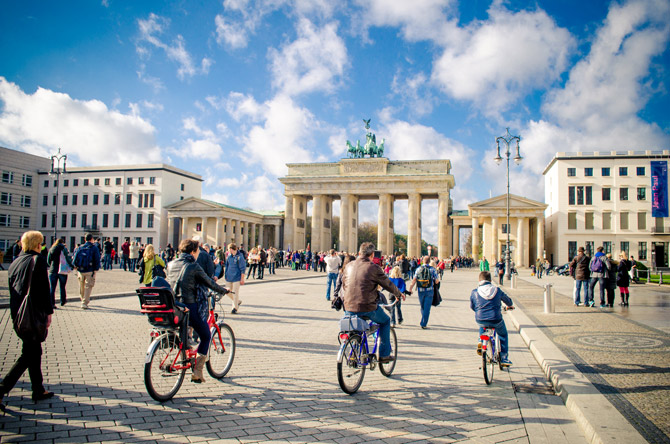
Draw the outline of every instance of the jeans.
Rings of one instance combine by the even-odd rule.
[[[275,274],[275,268],[276,264],[273,260],[272,262],[270,262],[268,266],[268,270],[269,274]]]
[[[500,340],[500,351],[501,359],[504,360],[508,358],[508,334],[504,320],[499,321],[501,322],[495,323],[486,323],[478,322],[479,326],[479,331],[480,337],[484,331],[484,327],[493,327],[497,333]]]
[[[267,265],[263,264],[259,264],[258,267],[258,279],[263,279],[264,275],[265,266]]]
[[[108,270],[112,269],[112,263],[111,254],[104,254],[103,257],[103,270]]]
[[[605,282],[603,277],[593,277],[590,279],[589,288],[590,300],[593,302],[595,297],[594,292],[596,283],[600,284],[599,285],[600,299],[600,305],[605,305]]]
[[[330,300],[331,288],[331,283],[333,288],[334,287],[335,287],[338,275],[338,273],[334,273],[330,272],[332,273],[328,273],[328,280],[327,289],[326,300]]]
[[[124,255],[121,256],[121,265],[119,266],[124,267],[123,268],[125,272],[130,265],[129,258],[129,256],[124,254]]]
[[[580,297],[581,295],[581,289],[583,286],[585,295],[584,296],[584,301],[585,305],[588,304],[589,300],[589,294],[588,281],[586,280],[576,280],[575,304],[579,304],[581,299]]]
[[[40,395],[44,393],[45,389],[43,385],[43,376],[41,370],[41,364],[42,348],[41,343],[28,340],[23,340],[22,349],[22,353],[9,372],[0,384],[0,395],[4,396],[13,388],[26,369],[28,370],[32,387],[32,391],[33,395]]]
[[[427,290],[423,290],[419,289],[418,293],[420,305],[421,313],[421,319],[420,324],[422,327],[426,327],[428,322],[432,305],[433,298],[434,292],[432,288]]]
[[[138,259],[137,258],[134,258],[130,259],[130,264],[129,268],[131,272],[134,272],[136,270],[137,264]]]
[[[67,301],[66,292],[67,275],[63,274],[55,273],[49,273],[50,289],[50,293],[52,306],[55,306],[55,299],[56,283],[59,282],[60,292],[60,299],[61,305],[65,305]]]
[[[403,317],[401,309],[402,298],[398,298],[396,303],[393,308],[391,314],[391,320],[392,324],[396,324],[396,311],[397,309],[398,317],[398,322],[401,323],[403,322]]]
[[[367,318],[379,325],[379,329],[380,345],[379,356],[383,358],[384,357],[390,356],[391,352],[390,337],[390,318],[382,307],[378,306],[375,311],[367,312],[352,312],[344,311],[348,314],[354,314],[358,316]]]
[[[200,317],[197,302],[192,304],[184,304],[189,310],[189,323],[197,333],[200,339],[200,343],[198,347],[198,353],[200,354],[207,355],[209,348],[211,338],[210,331],[208,324]]]

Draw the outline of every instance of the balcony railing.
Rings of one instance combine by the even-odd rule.
[[[84,226],[84,231],[91,232],[99,232],[100,230],[100,226],[98,225],[88,225]]]
[[[670,228],[666,228],[662,226],[653,226],[655,227],[651,227],[651,233],[654,234],[659,234],[670,233]]]

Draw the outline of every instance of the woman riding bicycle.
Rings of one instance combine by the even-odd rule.
[[[192,381],[198,383],[204,382],[203,368],[205,364],[211,338],[208,324],[198,314],[197,291],[197,284],[203,285],[219,293],[224,294],[229,293],[227,289],[216,284],[195,261],[200,253],[199,245],[197,241],[190,239],[184,239],[179,246],[179,257],[170,263],[167,272],[167,280],[171,285],[175,295],[190,311],[189,322],[198,334],[200,338],[197,357],[193,372]]]

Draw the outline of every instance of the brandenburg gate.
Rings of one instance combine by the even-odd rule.
[[[438,199],[438,255],[446,257],[451,251],[448,215],[452,206],[450,191],[454,186],[454,177],[450,174],[451,160],[392,161],[382,157],[367,158],[349,158],[329,163],[306,163],[288,164],[288,176],[279,179],[285,188],[284,247],[294,250],[306,248],[307,203],[312,199],[311,240],[311,251],[323,251],[331,249],[331,230],[333,218],[332,203],[340,199],[339,250],[357,253],[358,243],[359,201],[364,200],[379,200],[377,248],[385,255],[392,254],[394,234],[394,201],[399,200],[408,200],[408,230],[407,255],[420,257],[421,237],[421,207],[423,199]]]

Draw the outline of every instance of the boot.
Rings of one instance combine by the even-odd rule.
[[[196,360],[196,363],[193,369],[192,382],[197,383],[201,383],[205,382],[203,371],[207,357],[207,355],[202,354],[198,353]]]

